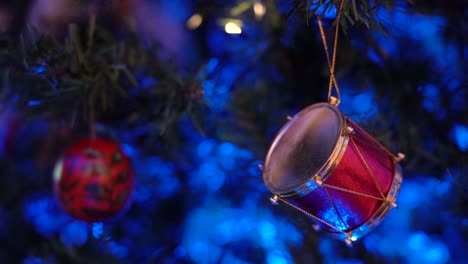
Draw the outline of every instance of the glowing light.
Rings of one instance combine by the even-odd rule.
[[[112,241],[108,243],[109,248],[112,254],[118,258],[124,258],[128,256],[128,249],[126,246],[122,245],[119,244],[113,241]]]
[[[438,112],[440,107],[440,101],[439,94],[440,92],[438,87],[432,84],[427,84],[429,85],[417,87],[419,91],[421,91],[424,97],[422,104],[425,109],[430,112]]]
[[[34,257],[27,257],[27,258],[23,260],[22,264],[41,264],[45,263],[42,258]]]
[[[96,222],[98,223],[93,223],[91,227],[93,237],[97,239],[98,238],[100,238],[103,233],[103,223],[101,222]]]
[[[376,115],[377,113],[378,106],[377,106],[372,92],[364,92],[360,94],[355,96],[352,100],[352,107],[353,107],[360,118],[367,119]]]
[[[32,100],[28,102],[28,106],[36,106],[41,104],[41,101],[37,100]]]
[[[74,245],[81,246],[85,244],[87,242],[88,238],[88,227],[87,223],[80,221],[73,221],[64,227],[60,234],[60,238],[63,243],[67,245]]]
[[[236,149],[236,146],[234,144],[227,142],[223,142],[218,148],[219,151],[221,155],[224,155],[229,156],[233,154]]]
[[[287,262],[285,258],[274,253],[269,253],[267,256],[267,263],[270,264],[287,264]]]
[[[180,184],[177,178],[172,175],[160,175],[158,179],[158,187],[156,188],[157,192],[157,195],[162,198],[168,198],[171,196],[180,189]]]
[[[253,6],[253,9],[256,17],[259,18],[263,17],[264,16],[266,12],[266,8],[263,4],[259,2],[255,2]]]
[[[131,157],[135,156],[137,151],[133,146],[126,144],[121,144],[122,149],[125,154]]]
[[[59,160],[56,164],[55,167],[53,171],[53,179],[55,182],[59,182],[61,179],[63,171],[63,160]]]
[[[205,140],[200,143],[197,148],[197,155],[201,158],[203,158],[207,156],[211,153],[215,146],[216,142],[213,140],[207,139],[209,140]]]
[[[263,220],[265,221],[260,222],[258,228],[259,233],[262,240],[262,244],[268,247],[273,247],[275,242],[276,233],[276,229],[274,225],[269,221]]]
[[[211,58],[207,64],[206,66],[206,70],[207,74],[208,74],[212,73],[215,70],[219,63],[219,60],[216,58]]]
[[[427,248],[431,241],[430,240],[426,233],[422,232],[416,232],[411,235],[408,240],[408,244],[409,248],[416,251],[418,250],[422,250],[426,248]]]
[[[188,28],[193,30],[197,28],[201,25],[203,21],[203,17],[199,14],[194,14],[189,18],[187,22],[187,26]]]
[[[172,163],[163,160],[157,156],[150,156],[145,159],[140,159],[136,160],[135,167],[138,174],[148,176],[145,181],[137,184],[134,194],[135,201],[144,202],[151,198],[154,195],[163,198],[168,198],[180,189],[180,185],[179,181],[174,174],[175,169]]]
[[[33,224],[35,228],[42,236],[47,237],[54,235],[62,229],[62,228],[69,219],[63,212],[59,207],[55,200],[51,197],[44,197],[42,198],[36,198],[27,203],[24,208],[25,212],[25,217],[29,222]]]
[[[30,68],[36,73],[39,74],[45,73],[46,71],[47,64],[43,61],[44,62],[41,62],[40,66],[34,66]]]
[[[464,151],[468,151],[468,126],[464,126],[459,124],[455,124],[452,131],[452,135],[455,142],[460,149],[460,150]]]
[[[224,28],[226,33],[231,34],[240,34],[242,33],[242,29],[240,23],[231,22],[227,22],[229,23],[226,23]]]
[[[143,89],[147,89],[153,86],[157,83],[157,80],[153,78],[149,77],[145,77],[141,79],[140,83],[140,87]]]

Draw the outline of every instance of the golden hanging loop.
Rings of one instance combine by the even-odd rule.
[[[330,76],[328,92],[328,100],[330,104],[337,106],[341,103],[341,96],[338,84],[336,80],[335,74],[336,56],[338,43],[339,29],[343,6],[344,6],[344,0],[342,0],[340,4],[336,22],[335,32],[332,59],[330,59],[327,42],[322,23],[321,17],[317,15],[317,20],[320,31],[321,36],[323,45],[325,50],[327,60],[330,71]],[[332,90],[334,84],[337,97],[332,96]]]

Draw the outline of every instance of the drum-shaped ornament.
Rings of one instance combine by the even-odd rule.
[[[270,199],[275,204],[279,201],[289,205],[307,215],[316,221],[317,226],[350,245],[363,236],[383,220],[391,208],[396,207],[396,197],[402,181],[402,173],[398,162],[404,157],[403,153],[395,156],[375,139],[345,115],[334,105],[327,103],[317,103],[304,109],[291,118],[281,129],[273,142],[267,155],[263,170],[263,178],[267,187],[275,195]]]

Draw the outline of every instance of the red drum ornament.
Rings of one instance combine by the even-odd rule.
[[[130,202],[131,193],[134,185],[134,173],[129,159],[122,150],[119,145],[111,141],[97,138],[99,139],[86,139],[75,142],[66,149],[61,159],[56,163],[54,171],[54,189],[57,197],[65,211],[75,218],[90,222],[102,221],[116,215],[120,211],[128,206]]]
[[[401,154],[396,157],[376,140],[350,119],[343,114],[336,106],[328,103],[317,103],[304,109],[291,118],[281,129],[273,142],[267,155],[263,171],[263,179],[267,187],[275,195],[270,199],[275,205],[280,201],[300,211],[315,220],[317,226],[350,245],[363,236],[383,220],[391,208],[396,207],[396,199],[402,180],[402,172],[398,162],[405,156]]]

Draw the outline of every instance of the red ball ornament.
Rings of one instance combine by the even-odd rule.
[[[86,139],[78,141],[69,146],[64,153],[61,159],[56,163],[54,171],[54,189],[57,197],[65,210],[75,218],[90,222],[102,221],[116,215],[116,214],[129,205],[131,194],[134,184],[134,173],[129,159],[122,150],[118,144],[108,140],[99,138],[97,139]]]

